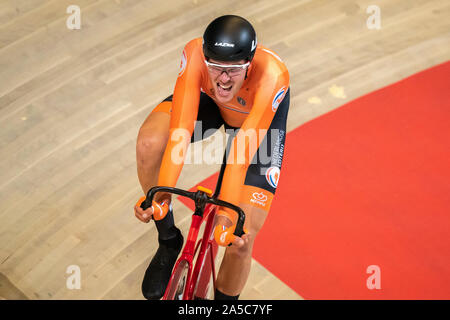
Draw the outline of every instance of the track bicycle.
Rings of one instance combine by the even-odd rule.
[[[154,195],[158,192],[163,192],[175,194],[189,198],[193,200],[195,204],[195,210],[192,216],[192,219],[186,242],[183,248],[181,255],[175,263],[170,279],[162,300],[194,300],[192,299],[207,300],[210,296],[210,283],[212,279],[213,289],[215,290],[216,271],[215,270],[215,260],[218,250],[218,245],[214,238],[214,232],[216,212],[219,206],[228,208],[236,212],[238,216],[235,230],[233,234],[240,237],[244,234],[244,230],[245,214],[241,208],[228,202],[217,199],[225,168],[226,152],[214,194],[209,189],[199,186],[197,191],[193,192],[171,187],[156,186],[150,189],[147,194],[146,200],[142,202],[141,206],[144,210],[151,206]],[[200,228],[203,222],[206,223],[203,233],[203,237],[197,241]]]

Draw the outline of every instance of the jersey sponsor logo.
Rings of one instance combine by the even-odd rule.
[[[241,105],[246,106],[246,102],[243,98],[238,96],[237,99],[237,100]]]
[[[178,77],[182,76],[183,72],[184,73],[187,63],[187,56],[185,50],[183,50],[180,66],[179,70],[179,74]]]
[[[268,168],[265,175],[266,177],[266,179],[270,186],[271,186],[274,188],[276,188],[278,183],[280,174],[280,169],[277,167],[273,166],[269,168]]]
[[[276,94],[273,100],[272,105],[272,111],[275,112],[276,112],[277,109],[282,100],[283,100],[285,92],[286,92],[286,87],[283,86]]]
[[[278,135],[276,138],[272,152],[271,166],[276,166],[279,168],[281,168],[284,150],[285,132],[284,130],[278,130]]]
[[[215,45],[215,46],[228,47],[233,47],[236,46],[232,43],[220,42],[221,43],[216,42]]]
[[[254,198],[250,199],[250,202],[258,204],[265,207],[267,199],[267,195],[266,195],[262,192],[254,192],[252,195],[252,197]]]

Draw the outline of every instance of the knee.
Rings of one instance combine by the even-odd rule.
[[[252,252],[254,243],[257,235],[262,228],[264,223],[267,216],[267,211],[259,208],[254,207],[248,204],[240,203],[240,207],[243,209],[246,214],[246,221],[243,229],[249,233],[245,235],[246,239],[245,244],[239,248],[235,248],[231,250],[233,254],[243,258],[250,256],[251,257]],[[233,247],[231,245],[230,249]]]
[[[230,255],[235,257],[238,259],[243,259],[251,257],[252,253],[255,236],[254,234],[250,233],[245,236],[246,237],[246,241],[245,241],[243,246],[239,247],[232,245],[228,248],[229,253]]]
[[[166,145],[167,140],[163,135],[155,133],[149,134],[145,134],[142,132],[140,132],[137,139],[136,148],[136,156],[138,165],[145,166],[152,166],[161,161]]]
[[[248,231],[252,241],[253,241],[262,228],[267,217],[268,213],[266,210],[252,206],[252,205],[244,203],[240,203],[240,207],[243,209],[246,214],[246,220],[244,226]]]

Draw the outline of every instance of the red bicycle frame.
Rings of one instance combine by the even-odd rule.
[[[180,264],[187,262],[188,268],[186,284],[183,296],[183,300],[192,300],[195,288],[199,291],[196,297],[201,298],[205,298],[208,285],[212,275],[214,289],[215,287],[215,269],[214,262],[217,251],[217,244],[212,236],[213,232],[216,208],[209,203],[205,208],[203,217],[193,213],[191,224],[185,245],[181,255],[174,266],[174,271],[180,267]],[[173,272],[163,298],[163,300],[167,300],[168,294],[172,287],[172,283],[177,272]],[[207,221],[205,227],[203,234],[203,238],[196,244],[200,228],[203,221]],[[195,255],[200,248],[194,268],[193,263]],[[210,259],[210,265],[207,260],[208,256],[208,251]],[[211,270],[205,269],[201,269],[210,266]],[[200,273],[202,270],[202,276]]]
[[[230,208],[237,213],[238,217],[235,229],[233,234],[240,237],[244,234],[243,228],[245,220],[245,214],[242,209],[231,203],[218,199],[216,194],[212,196],[212,191],[199,186],[197,192],[191,192],[177,188],[157,186],[152,188],[148,191],[146,199],[140,204],[144,210],[151,205],[155,193],[160,192],[165,192],[177,194],[194,200],[195,208],[186,243],[183,249],[181,257],[177,261],[172,272],[166,291],[163,297],[164,300],[171,300],[175,298],[189,300],[195,298],[205,299],[209,282],[212,276],[214,289],[215,287],[215,268],[214,264],[218,246],[214,239],[213,232],[217,206]],[[203,221],[206,221],[203,237],[196,245],[199,231]],[[198,249],[200,249],[194,268],[193,267],[193,262]]]

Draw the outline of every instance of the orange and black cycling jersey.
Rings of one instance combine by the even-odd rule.
[[[183,162],[173,161],[172,156],[174,150],[184,150],[183,159],[192,135],[199,112],[202,97],[205,108],[213,108],[218,109],[225,124],[231,127],[239,128],[236,136],[233,140],[231,148],[236,151],[229,154],[219,197],[234,204],[245,203],[256,206],[268,211],[276,188],[280,172],[284,145],[286,121],[289,104],[289,75],[286,67],[280,58],[273,52],[259,44],[247,72],[247,77],[239,91],[230,102],[223,104],[216,100],[202,50],[202,39],[198,38],[189,42],[184,48],[179,73],[173,95],[153,111],[163,111],[162,106],[171,108],[170,137],[163,157],[158,180],[158,185],[174,187],[182,170]],[[276,141],[270,146],[271,161],[255,168],[255,159],[259,158],[255,149],[249,147],[254,145],[249,139],[256,139],[258,149],[263,141],[269,140]],[[277,138],[270,137],[271,129],[277,129]],[[178,129],[183,129],[187,133],[180,138]],[[237,141],[244,141],[244,147],[237,148]],[[263,186],[256,180],[264,179],[268,182]],[[245,139],[246,132],[254,132],[256,136],[250,135]],[[183,149],[179,146],[181,142]]]

